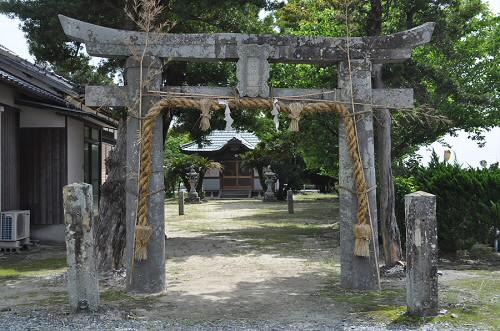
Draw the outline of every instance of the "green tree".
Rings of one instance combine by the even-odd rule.
[[[279,181],[279,186],[276,194],[278,199],[282,200],[286,199],[286,189],[298,190],[302,188],[304,177],[305,164],[298,148],[298,136],[295,132],[281,131],[276,131],[265,134],[262,139],[255,149],[244,154],[242,158],[245,166],[258,169],[262,187],[266,189],[266,185],[264,181],[263,168],[269,165],[276,174]]]
[[[448,133],[463,129],[470,133],[480,141],[482,131],[500,125],[499,97],[500,37],[500,18],[491,13],[483,1],[477,0],[426,0],[412,1],[408,0],[390,1],[361,0],[354,1],[348,12],[351,35],[387,34],[409,29],[429,21],[438,22],[430,44],[415,49],[412,59],[401,64],[392,64],[384,67],[383,80],[387,87],[409,87],[414,88],[417,110],[416,114],[392,112],[395,125],[393,134],[394,144],[394,157],[399,158],[412,153],[422,144],[427,144]],[[302,35],[320,35],[338,37],[346,35],[343,1],[325,0],[291,0],[275,13],[277,29],[283,34]],[[280,65],[273,67],[271,84],[276,87],[317,87],[336,88],[335,68],[320,68],[310,65]],[[375,18],[372,8],[380,3],[379,17]],[[375,22],[378,18],[380,27],[374,27]],[[337,140],[333,135],[323,138]],[[450,121],[443,121],[441,116],[445,116]],[[335,154],[336,149],[329,149]]]

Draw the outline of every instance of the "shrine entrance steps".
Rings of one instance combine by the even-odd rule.
[[[222,199],[244,199],[249,198],[253,195],[251,190],[222,190],[219,197]]]

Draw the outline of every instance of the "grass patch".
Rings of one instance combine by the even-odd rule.
[[[301,194],[303,193],[294,194],[294,201],[298,201],[317,202],[325,202],[323,201],[332,202],[339,198],[337,194],[327,193],[329,194],[319,193],[310,192]]]
[[[159,298],[158,296],[148,296],[140,295],[134,296],[134,295],[121,290],[108,290],[100,293],[100,298],[102,302],[110,304],[118,304],[121,309],[125,308],[128,309],[138,308],[138,307],[146,309],[155,309],[157,303]]]
[[[439,296],[441,309],[447,310],[446,314],[433,317],[419,317],[406,314],[405,288],[389,289],[384,289],[380,292],[374,291],[367,292],[347,291],[343,289],[337,284],[325,287],[319,294],[331,299],[348,311],[367,315],[387,324],[411,326],[416,327],[431,323],[446,323],[457,326],[476,326],[483,329],[500,330],[500,283],[498,279],[498,273],[490,272],[485,276],[474,276],[470,278],[453,281],[441,286]],[[337,277],[333,282],[338,282]],[[480,275],[486,275],[482,271]]]
[[[448,322],[455,324],[471,324],[480,326],[494,330],[500,330],[500,284],[498,272],[483,272],[474,273],[478,275],[470,278],[453,281],[449,283],[447,288],[441,295],[443,301],[448,303],[447,309],[452,313],[456,315],[456,318],[448,318]]]
[[[136,299],[124,291],[114,290],[109,290],[101,293],[100,296],[101,300],[110,302],[123,301],[133,301]]]
[[[33,277],[44,276],[56,273],[66,271],[66,258],[49,258],[47,259],[32,260],[10,261],[2,262],[2,265],[0,265],[0,278],[25,277]]]
[[[40,306],[50,307],[54,307],[56,306],[58,307],[65,306],[69,305],[69,300],[68,293],[66,292],[53,292],[49,294],[49,296],[41,300],[36,301],[36,304]]]
[[[342,305],[345,309],[351,312],[383,312],[392,310],[396,308],[400,308],[404,303],[405,297],[404,295],[405,289],[384,289],[380,291],[349,291],[342,288],[337,284],[327,286],[320,291],[320,295],[331,299],[337,303]]]

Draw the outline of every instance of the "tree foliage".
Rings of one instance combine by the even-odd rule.
[[[298,190],[303,188],[304,172],[305,166],[304,161],[298,150],[298,136],[295,132],[281,131],[274,131],[262,137],[262,140],[253,151],[248,152],[243,155],[244,166],[250,167],[258,169],[262,187],[266,188],[263,178],[262,169],[269,165],[276,174],[279,181],[279,187],[276,193],[279,200],[284,200],[286,197],[286,189]]]
[[[393,137],[394,141],[393,154],[396,158],[406,156],[416,150],[420,144],[427,144],[446,134],[464,129],[481,142],[481,131],[500,124],[499,97],[499,38],[500,32],[499,17],[492,14],[481,0],[457,0],[419,1],[402,0],[398,1],[381,1],[382,18],[381,33],[386,34],[409,29],[429,21],[435,21],[437,25],[431,43],[414,50],[412,59],[403,63],[385,66],[384,81],[388,87],[410,87],[414,89],[417,108],[416,113],[398,112],[393,113],[395,124]],[[338,37],[346,35],[346,19],[349,23],[351,35],[373,35],[370,11],[374,1],[354,1],[348,9],[347,15],[342,1],[326,0],[291,0],[275,13],[277,27],[281,33],[306,36],[317,35]],[[317,87],[332,88],[336,86],[335,68],[319,68],[309,65],[274,65],[271,84],[278,87]],[[314,140],[308,140],[307,147],[330,144],[337,142],[337,132],[327,129]],[[329,172],[336,172],[337,164],[330,161],[338,158],[336,147],[324,151],[332,156],[325,159],[322,168]],[[311,152],[320,158],[325,154]],[[326,123],[318,121],[319,125]]]

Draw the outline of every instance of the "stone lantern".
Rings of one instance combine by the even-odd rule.
[[[199,178],[199,174],[195,171],[194,166],[193,164],[190,168],[190,171],[186,174],[188,178],[188,181],[190,185],[190,191],[189,191],[187,200],[191,203],[200,203],[200,199],[196,190],[196,188]]]
[[[268,166],[264,172],[265,182],[267,189],[264,195],[263,201],[266,202],[272,202],[277,200],[275,195],[273,191],[273,188],[275,184],[277,178],[275,173],[272,171],[270,166]]]

